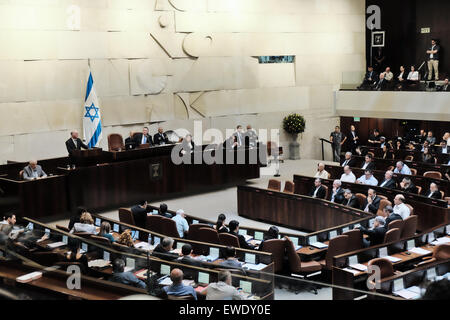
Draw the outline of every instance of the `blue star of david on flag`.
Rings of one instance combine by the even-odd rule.
[[[85,116],[86,118],[90,118],[93,123],[96,118],[99,118],[98,112],[99,110],[99,108],[95,107],[94,103],[92,103],[90,107],[85,106],[86,112]]]

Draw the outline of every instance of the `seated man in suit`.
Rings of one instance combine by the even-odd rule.
[[[128,138],[125,139],[125,149],[127,150],[134,149],[136,146],[136,142],[134,138],[133,137],[133,132],[131,131]]]
[[[254,250],[254,249],[256,245],[253,240],[248,243],[246,241],[244,236],[239,234],[239,222],[235,220],[231,220],[229,224],[229,233],[238,237],[240,248],[252,250]]]
[[[374,224],[372,229],[366,229],[366,228],[362,226],[358,227],[363,234],[367,234],[368,235],[368,239],[363,239],[363,246],[366,247],[374,246],[380,244],[384,243],[384,238],[387,231],[385,227],[385,221],[384,217],[378,215],[375,219]]]
[[[38,165],[36,160],[31,160],[30,162],[29,160],[29,165],[24,168],[23,171],[23,179],[26,180],[31,180],[43,178],[47,177],[47,174],[45,173],[40,165]]]
[[[330,201],[335,203],[342,204],[345,199],[344,196],[344,190],[341,186],[342,184],[340,180],[334,180],[333,185],[333,189],[331,193],[330,200]]]
[[[113,265],[113,274],[109,280],[115,282],[140,288],[146,289],[147,287],[145,283],[137,278],[132,272],[124,272],[125,267],[125,263],[123,259],[117,258],[119,259],[114,260]]]
[[[429,190],[424,190],[422,191],[422,195],[428,197],[426,198],[441,199],[442,197],[442,195],[438,188],[437,184],[435,183],[431,183],[430,186]]]
[[[365,162],[363,164],[361,168],[365,170],[375,170],[375,165],[373,161],[373,158],[371,154],[366,154],[365,158]]]
[[[205,288],[202,292],[203,295],[206,295],[206,300],[243,300],[244,298],[235,287],[232,286],[232,280],[231,273],[227,270],[221,270],[218,275],[218,282],[213,282],[209,284],[207,288]]]
[[[373,131],[374,132],[370,134],[368,140],[369,145],[374,146],[380,143],[380,133],[378,129],[374,129]]]
[[[311,197],[316,198],[325,199],[326,195],[326,191],[324,187],[323,188],[321,180],[320,178],[316,178],[314,182],[314,186],[311,191],[308,195]]]
[[[344,168],[344,172],[341,176],[341,179],[340,177],[341,182],[346,182],[355,183],[356,179],[355,175],[352,172],[349,166],[347,164]]]
[[[193,250],[191,245],[189,244],[184,244],[182,247],[181,252],[182,256],[176,259],[177,262],[184,264],[200,267],[204,266],[203,265],[202,261],[192,258],[192,256],[191,255]]]
[[[440,146],[437,151],[438,154],[446,154],[450,153],[450,149],[447,144],[447,141],[443,140],[440,142]]]
[[[382,187],[392,189],[396,188],[396,183],[394,179],[391,177],[393,177],[393,173],[391,170],[387,170],[385,174],[385,178],[381,184],[378,186]]]
[[[172,215],[168,212],[168,208],[167,204],[163,203],[161,203],[159,209],[158,214],[164,217],[168,218],[172,218]]]
[[[171,281],[172,279],[172,285],[168,286],[166,286],[162,289],[167,293],[167,295],[179,296],[183,296],[192,295],[196,301],[197,299],[197,295],[195,290],[192,286],[188,285],[185,285],[182,283],[184,274],[182,270],[176,268],[171,271],[170,276]]]
[[[356,163],[356,162],[352,157],[352,153],[350,152],[346,152],[345,155],[345,159],[341,162],[341,166],[344,167],[347,165],[350,167],[355,167]]]
[[[83,143],[81,139],[79,138],[79,134],[77,130],[75,130],[71,132],[71,138],[68,139],[65,144],[68,152],[70,156],[71,155],[74,150],[81,150],[81,148],[85,149],[89,149],[89,147]]]
[[[329,173],[323,168],[325,168],[325,164],[324,163],[320,163],[319,162],[318,167],[316,174],[314,176],[315,178],[328,179]]]
[[[411,175],[412,174],[411,171],[408,166],[401,161],[398,161],[396,164],[396,168],[394,169],[394,173],[398,173],[407,175]]]
[[[146,200],[142,200],[136,205],[130,208],[135,222],[138,227],[143,228],[145,227],[147,214],[149,212],[148,205]]]
[[[407,178],[405,177],[399,185],[400,185],[400,190],[404,192],[412,193],[416,194],[418,193],[418,189],[417,188],[412,182],[410,178]]]
[[[372,66],[369,66],[362,83],[357,89],[360,90],[366,90],[371,88],[378,80],[378,75],[374,70]]]
[[[410,212],[411,214],[409,207],[403,202],[405,202],[405,198],[403,195],[399,194],[397,194],[394,198],[394,203],[393,212],[400,215],[401,216],[403,220],[410,216]]]
[[[160,127],[159,126],[158,131],[154,136],[153,139],[153,143],[156,145],[160,145],[169,144],[169,140],[162,127]]]
[[[360,209],[360,207],[359,202],[357,198],[349,189],[345,189],[344,191],[344,195],[345,201],[344,199],[343,205],[345,205],[353,208]]]
[[[148,134],[149,131],[148,127],[144,127],[142,133],[139,133],[135,134],[134,139],[137,147],[143,144],[149,144],[149,146],[153,146],[153,144],[152,137]]]
[[[436,137],[433,136],[433,132],[432,131],[428,131],[428,132],[427,136],[426,141],[428,141],[430,146],[433,147],[436,142]]]
[[[158,244],[155,248],[152,253],[152,256],[154,256],[164,260],[173,260],[178,259],[179,255],[175,253],[172,253],[174,240],[173,239],[169,237],[164,237],[166,238],[163,238],[162,242]]]
[[[385,218],[385,227],[388,228],[390,222],[397,220],[403,220],[401,216],[398,214],[393,212],[393,210],[392,206],[386,206],[383,210],[382,216]]]
[[[373,186],[377,186],[378,185],[378,181],[373,175],[372,170],[367,169],[364,171],[364,175],[357,179],[356,183],[361,184],[369,185]]]
[[[238,268],[238,269],[242,267],[242,263],[237,260],[236,256],[236,252],[235,248],[231,246],[227,246],[225,250],[225,260],[220,263],[221,266],[225,266],[231,268]]]
[[[385,78],[385,74],[383,73],[381,73],[379,77],[379,81],[376,84],[374,88],[375,91],[384,91],[388,89],[389,85],[388,86],[388,82]]]
[[[368,212],[375,214],[377,214],[380,204],[381,198],[377,196],[376,191],[372,189],[368,189],[368,194],[362,208],[363,211]]]

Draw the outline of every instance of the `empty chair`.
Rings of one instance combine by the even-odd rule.
[[[382,281],[387,278],[392,276],[395,274],[392,262],[385,258],[377,258],[370,260],[368,263],[368,267],[375,266],[379,267],[380,273],[380,277],[377,281]],[[381,290],[385,291],[389,291],[390,284],[386,284],[381,286]],[[375,283],[374,280],[370,280],[371,284],[375,287]]]
[[[380,202],[379,208],[377,212],[377,215],[382,215],[383,209],[387,206],[392,206],[392,204],[389,200],[385,199],[381,199]]]
[[[300,257],[295,250],[293,242],[287,237],[285,243],[286,247],[286,251],[289,263],[290,271],[293,276],[300,274],[301,275],[309,274],[321,271],[322,267],[321,264],[315,261],[302,262]]]
[[[100,244],[106,245],[110,246],[111,244],[110,240],[106,238],[101,236],[91,235],[91,237],[90,238],[95,241],[99,243]]]
[[[67,227],[63,226],[57,224],[56,227],[58,229],[66,232],[70,232],[70,231]]]
[[[390,230],[394,228],[398,228],[401,232],[402,230],[404,225],[404,221],[402,220],[394,220],[389,223],[387,231],[388,230]]]
[[[115,151],[124,150],[125,149],[122,135],[115,133],[113,133],[108,135],[108,148],[111,153],[111,151]]]
[[[385,235],[384,242],[384,243],[388,243],[397,241],[400,239],[401,233],[400,229],[396,228],[395,228],[388,230]]]
[[[219,244],[219,236],[218,232],[214,229],[210,228],[200,228],[197,233],[196,238],[194,240],[202,242],[217,244]]]
[[[355,195],[357,198],[359,203],[359,207],[362,208],[363,208],[363,206],[367,197],[367,196],[361,193],[356,193]]]
[[[285,182],[283,193],[288,193],[293,194],[295,189],[295,185],[294,182],[288,181]]]
[[[237,236],[227,233],[219,233],[219,242],[221,245],[228,246],[232,246],[236,248],[240,248],[239,240]]]
[[[416,186],[417,190],[417,193],[420,195],[422,191],[422,187],[420,186]]]
[[[175,221],[169,218],[162,217],[161,223],[162,225],[162,229],[161,233],[166,236],[168,237],[179,238],[180,236],[178,232],[177,226]]]
[[[401,229],[401,239],[414,236],[416,232],[417,227],[418,217],[417,215],[412,215],[408,217],[403,221],[403,229]],[[401,220],[396,220],[399,221]]]
[[[126,208],[119,208],[119,220],[122,224],[123,223],[136,226],[135,222],[134,217],[130,209]]]
[[[268,190],[277,191],[277,192],[281,191],[281,182],[278,180],[274,179],[270,179],[268,185]]]
[[[198,224],[193,224],[189,225],[188,239],[194,239],[195,237],[195,236],[200,228],[213,228],[209,225],[204,223],[196,223]]]
[[[415,176],[416,174],[417,176],[417,169],[413,168],[410,168],[411,174]]]
[[[362,234],[360,230],[358,229],[354,229],[343,233],[343,235],[345,235],[349,237],[348,240],[348,247],[347,252],[352,251],[358,250],[362,248]]]
[[[436,246],[431,257],[426,257],[423,259],[425,260],[418,264],[419,265],[420,265],[437,261],[441,261],[445,260],[450,259],[450,243],[445,243],[440,245]]]
[[[424,178],[425,177],[437,179],[442,179],[442,175],[441,172],[437,171],[428,171],[423,174]]]
[[[161,234],[163,233],[162,225],[162,221],[161,223],[163,217],[158,215],[148,215],[146,218],[146,222],[145,229]]]
[[[414,159],[413,155],[407,155],[404,160],[407,161],[413,161],[413,157]]]
[[[321,185],[324,187],[325,191],[325,199],[329,199],[328,198],[329,189],[328,186],[327,186],[323,184]]]
[[[328,249],[326,253],[325,259],[323,260],[318,261],[322,266],[323,268],[327,270],[331,270],[333,265],[333,257],[344,253],[347,252],[349,237],[350,236],[344,235],[340,235],[336,237],[335,237],[330,240],[328,245]],[[345,260],[340,263],[345,264]]]
[[[273,260],[274,264],[274,273],[277,273],[283,270],[283,266],[285,254],[285,240],[283,239],[270,239],[272,240],[268,240],[264,241],[264,245],[263,250],[265,252],[271,253],[272,255]]]

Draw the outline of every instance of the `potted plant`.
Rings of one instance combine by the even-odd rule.
[[[289,145],[289,159],[295,160],[300,158],[300,154],[299,149],[300,145],[297,141],[298,135],[304,132],[305,128],[305,121],[304,117],[296,113],[294,113],[287,116],[283,119],[283,128],[288,134],[292,135],[293,139]]]

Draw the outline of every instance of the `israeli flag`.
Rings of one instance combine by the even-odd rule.
[[[86,95],[85,99],[84,110],[85,114],[83,118],[83,125],[84,137],[86,141],[89,148],[98,147],[99,143],[102,138],[102,128],[101,119],[100,108],[97,96],[95,92],[93,79],[91,71],[89,71],[89,77],[87,85]]]

